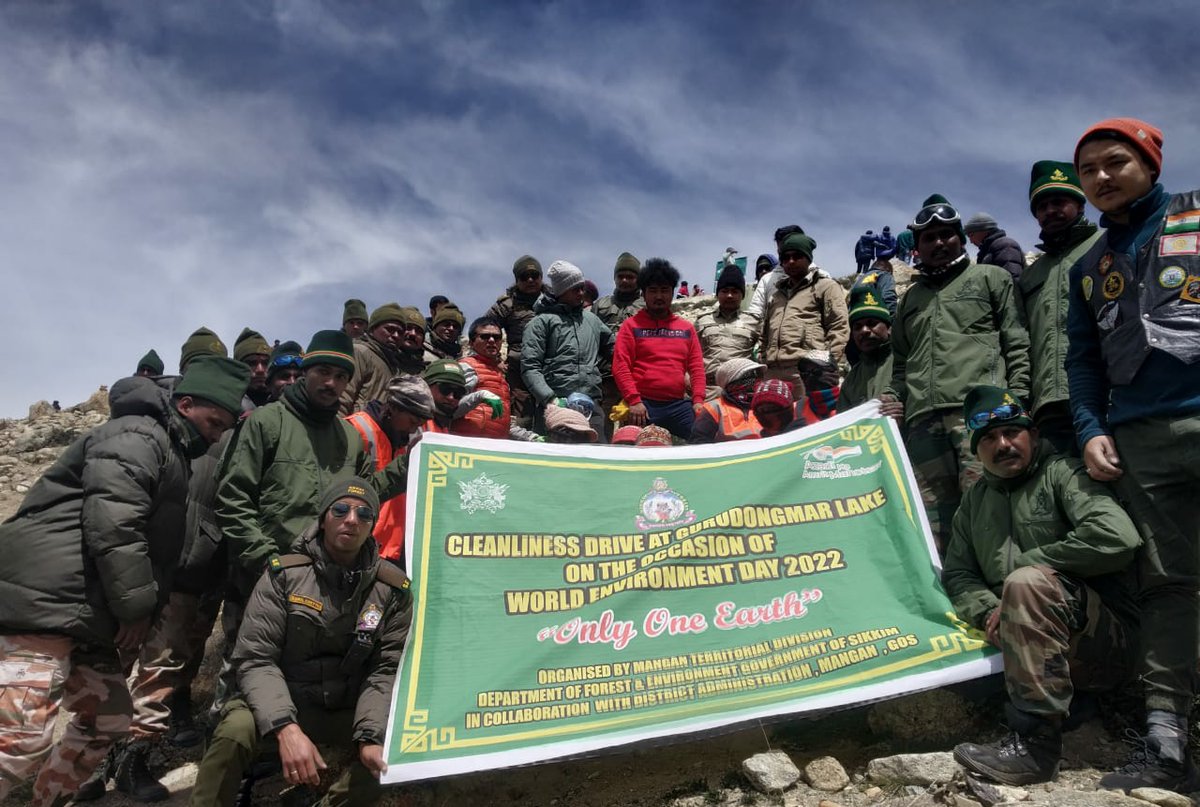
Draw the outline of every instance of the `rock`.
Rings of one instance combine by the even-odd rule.
[[[1137,788],[1129,792],[1131,797],[1163,807],[1192,807],[1193,801],[1187,796],[1167,790],[1147,787],[1148,788]]]
[[[0,468],[7,468],[19,464],[19,460],[14,457],[5,455],[0,457]]]
[[[955,693],[945,690],[931,690],[904,697],[882,702],[871,707],[868,713],[868,724],[873,731],[913,743],[942,745],[958,741],[972,733],[975,714],[969,702]]]
[[[845,770],[838,760],[831,756],[827,756],[810,761],[804,768],[804,777],[808,784],[815,789],[830,792],[836,792],[842,790],[850,784],[850,779]]]
[[[800,771],[783,751],[772,751],[755,755],[743,761],[742,766],[743,771],[754,787],[765,793],[779,792],[795,784],[800,779]]]
[[[23,494],[29,492],[29,486],[25,484],[19,484],[15,486],[15,492]]]
[[[864,795],[869,799],[874,800],[880,797],[883,793],[882,789],[876,786],[871,786],[864,791]]]
[[[990,782],[969,773],[966,777],[967,790],[986,807],[1004,803],[1027,801],[1031,797],[1028,792],[1020,788]]]
[[[54,414],[54,410],[50,402],[44,400],[34,403],[29,407],[27,420],[31,422],[47,416]]]
[[[83,412],[95,412],[102,413],[106,415],[110,413],[108,387],[103,385],[85,401],[71,408],[72,411]]]
[[[845,807],[841,804],[827,799],[823,799],[818,803],[818,807]]]
[[[951,781],[962,769],[954,760],[951,752],[936,752],[920,754],[902,754],[874,759],[869,762],[867,770],[868,776],[872,781],[927,786]]]
[[[1087,792],[1064,789],[1056,789],[1047,793],[1046,797],[1036,799],[1036,804],[1054,807],[1146,807],[1147,802],[1132,798],[1117,792],[1101,790]]]

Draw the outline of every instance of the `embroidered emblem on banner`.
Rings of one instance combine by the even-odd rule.
[[[1176,266],[1171,266],[1163,269],[1158,276],[1158,282],[1163,288],[1170,289],[1178,288],[1184,284],[1186,275],[1182,267]]]
[[[643,496],[639,503],[639,515],[634,522],[638,530],[645,531],[671,528],[688,524],[694,521],[696,517],[694,511],[690,510],[687,499],[670,488],[665,479],[660,477],[653,480],[650,491]]]
[[[1106,275],[1103,285],[1103,295],[1106,300],[1114,300],[1120,296],[1124,290],[1125,286],[1125,281],[1123,275],[1117,272]]]
[[[1200,233],[1187,233],[1189,234],[1163,236],[1160,238],[1159,255],[1163,256],[1200,254]]]

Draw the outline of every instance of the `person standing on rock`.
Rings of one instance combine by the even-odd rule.
[[[498,321],[505,333],[507,349],[506,360],[506,376],[511,392],[511,406],[512,418],[519,426],[527,427],[531,425],[536,405],[523,379],[522,350],[525,329],[535,315],[534,308],[538,301],[543,287],[543,273],[541,263],[531,255],[523,255],[516,260],[512,267],[514,282],[496,301],[484,315]]]
[[[1075,149],[1075,167],[1088,200],[1101,211],[1104,234],[1070,270],[1067,371],[1072,411],[1085,466],[1093,479],[1114,483],[1147,544],[1139,559],[1141,626],[1143,642],[1141,677],[1145,690],[1148,735],[1127,766],[1101,779],[1101,787],[1124,790],[1153,786],[1187,793],[1200,788],[1200,778],[1190,756],[1188,718],[1195,695],[1197,657],[1200,524],[1195,502],[1200,485],[1200,189],[1171,195],[1158,181],[1162,166],[1163,133],[1147,122],[1126,118],[1104,120],[1087,129]]]
[[[752,358],[760,336],[760,328],[757,320],[741,310],[745,292],[745,279],[741,269],[735,265],[729,265],[721,271],[716,284],[716,305],[698,317],[694,326],[699,338],[705,365],[706,399],[717,398],[721,393],[721,385],[716,382],[716,374],[721,365],[734,358],[747,359]]]
[[[983,633],[1003,653],[1009,733],[994,744],[958,744],[953,757],[966,769],[1003,784],[1020,786],[1049,781],[1056,775],[1061,755],[1063,726],[1076,692],[1109,690],[1134,679],[1137,616],[1132,561],[1142,542],[1131,520],[1108,487],[1090,478],[1077,459],[1054,455],[1012,390],[980,385],[969,392],[963,406],[971,447],[985,468],[982,480],[965,494],[955,517],[942,575],[944,586],[960,618]]]
[[[1023,397],[1029,394],[1029,337],[1021,321],[1012,277],[1000,267],[972,264],[964,247],[965,237],[958,211],[939,195],[930,196],[908,227],[914,232],[922,269],[898,305],[892,328],[893,376],[881,400],[902,402],[907,429],[906,447],[914,469],[938,552],[944,552],[950,535],[950,526],[962,496],[979,477],[983,467],[968,449],[967,431],[961,413],[967,391],[980,384],[1004,385]]]
[[[1041,227],[1041,254],[1021,275],[1017,283],[1021,308],[1030,334],[1031,350],[1031,411],[1042,439],[1051,442],[1057,453],[1080,456],[1071,414],[1065,361],[1068,349],[1067,320],[1070,268],[1082,258],[1100,237],[1099,228],[1084,217],[1085,197],[1072,163],[1044,160],[1034,164],[1031,172],[1030,209]]]
[[[330,787],[322,804],[375,804],[382,792],[377,778],[386,770],[383,746],[394,678],[413,615],[409,580],[399,568],[382,560],[371,536],[381,502],[369,481],[352,477],[324,487],[317,502],[315,522],[298,535],[290,554],[274,555],[252,592],[232,656],[237,669],[237,697],[229,702],[201,761],[191,800],[192,807],[224,807],[252,786],[251,766],[261,744],[277,747],[285,782],[304,791],[306,805],[313,803],[326,763],[316,744],[355,749],[351,765]]]
[[[366,303],[360,299],[353,298],[346,300],[344,307],[342,331],[353,339],[359,338],[365,334],[368,328],[368,317]]]
[[[4,681],[4,708],[0,708],[0,801],[15,784],[35,776],[32,805],[65,804],[129,729],[133,707],[121,660],[131,663],[146,637],[156,611],[165,604],[183,540],[190,460],[200,455],[235,422],[250,375],[242,363],[215,357],[193,359],[171,393],[152,380],[135,376],[118,381],[111,391],[111,420],[77,439],[32,487],[16,514],[0,527],[0,664],[0,680]],[[60,705],[73,714],[63,737],[53,745],[54,722]]]

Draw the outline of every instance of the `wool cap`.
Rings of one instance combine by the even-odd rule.
[[[628,252],[622,252],[617,259],[614,268],[614,277],[622,271],[631,272],[635,274],[639,272],[641,264],[638,258]]]
[[[438,383],[445,383],[454,384],[466,388],[466,379],[464,371],[458,362],[453,359],[441,359],[430,364],[424,371],[420,377],[431,386]]]
[[[199,355],[189,363],[185,371],[173,390],[173,396],[191,396],[205,400],[236,415],[240,415],[242,411],[242,400],[250,380],[250,370],[242,361],[211,355]]]
[[[791,407],[794,402],[793,394],[791,385],[780,379],[767,379],[760,381],[756,385],[751,405],[752,410],[764,405],[776,405],[787,408]]]
[[[400,317],[398,321],[407,326],[410,325],[418,327],[424,330],[427,323],[425,318],[421,311],[415,306],[399,306]]]
[[[1031,213],[1035,212],[1036,204],[1043,198],[1054,195],[1066,195],[1081,202],[1087,202],[1076,171],[1072,163],[1049,160],[1043,160],[1035,163],[1031,169],[1030,188],[1029,192]]]
[[[323,518],[329,507],[341,499],[349,497],[356,498],[372,508],[378,518],[380,503],[378,495],[370,483],[360,477],[343,477],[334,481],[324,489],[318,504],[318,517]]]
[[[546,274],[546,283],[550,294],[556,298],[562,294],[584,283],[586,279],[581,269],[573,264],[563,260],[556,260],[549,267]]]
[[[1088,141],[1103,133],[1115,134],[1121,139],[1126,141],[1139,151],[1153,168],[1156,175],[1161,173],[1163,137],[1161,130],[1146,122],[1133,118],[1110,118],[1094,124],[1085,131],[1077,143],[1074,153],[1074,165],[1078,166],[1080,149]]]
[[[135,368],[139,370],[143,367],[148,367],[155,376],[164,374],[165,366],[162,360],[154,349],[150,349],[138,362]]]
[[[531,255],[524,255],[515,260],[512,269],[514,277],[518,277],[522,272],[530,269],[535,270],[540,274],[542,271],[542,267],[539,261]]]
[[[303,350],[299,343],[291,340],[287,340],[274,347],[270,354],[270,358],[268,370],[268,380],[276,373],[291,365],[287,363],[280,363],[279,360],[285,357],[295,357],[297,367],[303,356]]]
[[[440,307],[432,319],[432,326],[436,326],[440,323],[449,320],[455,321],[461,328],[465,323],[465,317],[457,305],[451,302],[447,302]]]
[[[716,291],[729,287],[738,288],[744,295],[745,291],[745,278],[740,267],[735,264],[731,264],[724,267],[718,277],[716,285]]]
[[[1028,428],[1033,425],[1032,420],[1024,409],[1016,395],[1009,390],[993,386],[979,385],[969,391],[964,401],[963,408],[964,417],[970,436],[970,449],[974,453],[982,436],[995,426],[1014,425]],[[991,417],[981,426],[972,428],[971,421],[974,415],[990,412],[1002,406],[1015,407],[1015,414],[1003,418],[995,416]]]
[[[779,249],[780,256],[790,251],[798,251],[807,257],[811,260],[816,247],[816,241],[807,235],[802,233],[792,233],[786,237]]]
[[[982,211],[971,216],[964,224],[964,231],[968,234],[979,232],[989,232],[998,228],[998,224],[994,217]]]
[[[756,260],[756,268],[768,267],[772,269],[779,265],[776,256],[768,253],[760,254]]]
[[[270,356],[272,348],[265,338],[258,332],[246,326],[239,335],[235,344],[233,357],[239,361],[244,361],[249,355],[257,355]]]
[[[372,311],[368,323],[368,330],[372,330],[381,325],[390,322],[403,323],[405,319],[403,308],[397,303],[392,302],[383,304]],[[422,316],[422,326],[425,320]]]
[[[302,361],[301,368],[303,369],[320,364],[329,365],[347,371],[352,377],[355,371],[353,338],[341,330],[323,330],[315,333],[311,339]]]
[[[613,445],[635,445],[641,428],[633,425],[626,425],[615,430],[611,441]]]
[[[546,407],[544,417],[547,431],[566,430],[580,435],[589,436],[590,442],[595,442],[598,434],[591,427],[588,418],[580,412],[570,408],[560,407],[552,403]]]
[[[652,424],[641,428],[635,441],[635,445],[641,447],[669,447],[673,445],[671,434],[666,428]]]
[[[189,336],[182,346],[180,362],[180,371],[185,370],[189,362],[196,357],[204,355],[210,355],[222,357],[228,357],[228,351],[225,345],[213,331],[205,327],[200,327]]]
[[[351,298],[344,303],[343,324],[351,320],[368,320],[367,308],[365,302],[359,299]]]
[[[745,376],[765,369],[765,365],[746,358],[732,358],[719,365],[715,372],[715,384],[723,389],[729,384],[740,379]]]
[[[890,325],[893,320],[892,314],[882,302],[877,285],[868,283],[854,286],[850,292],[848,321],[852,323],[859,319],[871,317],[878,319]]]
[[[426,420],[434,416],[435,404],[428,384],[422,377],[411,375],[401,375],[392,379],[386,391],[385,402]]]

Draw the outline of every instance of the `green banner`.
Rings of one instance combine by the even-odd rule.
[[[893,423],[869,404],[809,428],[772,439],[676,448],[541,445],[426,435],[411,459],[408,498],[408,552],[415,602],[411,633],[394,690],[384,782],[398,782],[537,761],[662,736],[706,731],[771,715],[809,711],[885,697],[988,674],[1001,666],[993,650],[956,618],[940,585],[938,564],[910,466]]]

